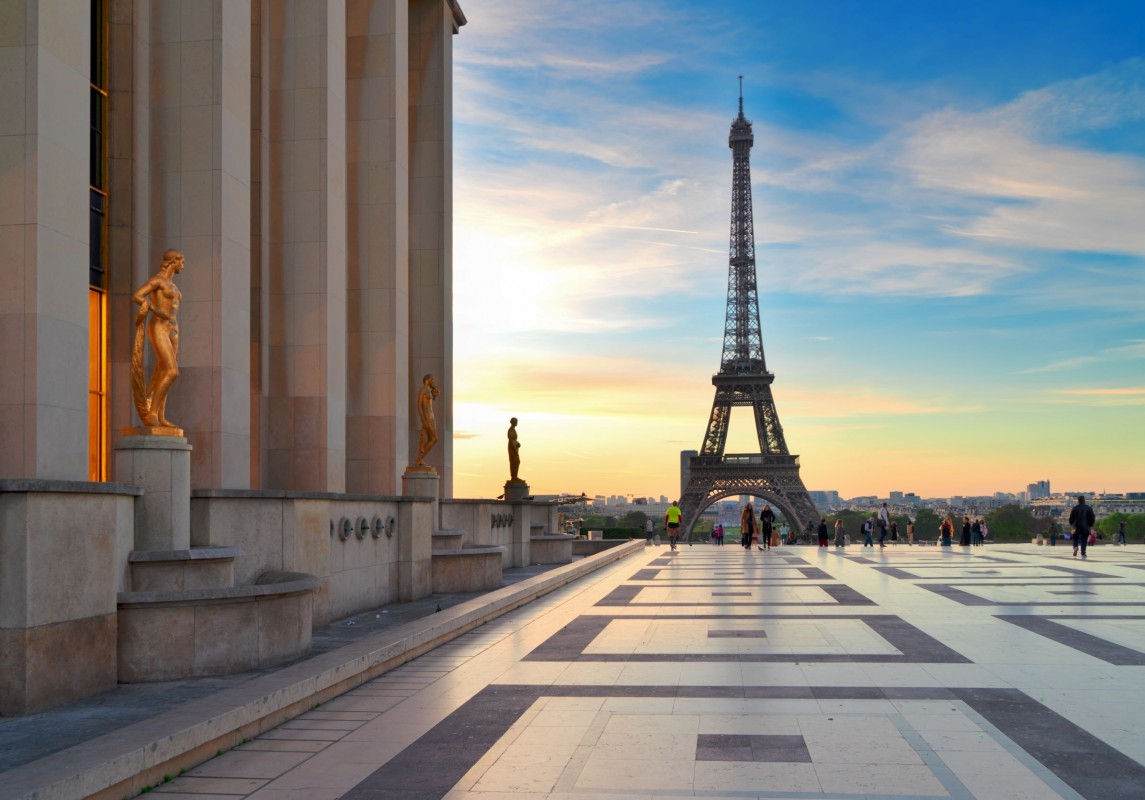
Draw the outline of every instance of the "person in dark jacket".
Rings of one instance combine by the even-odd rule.
[[[775,515],[771,509],[769,504],[765,504],[760,516],[760,536],[759,534],[760,545],[757,549],[764,550],[770,548]]]
[[[828,528],[826,524],[825,519],[821,519],[817,529],[818,537],[818,546],[824,548],[828,546]]]
[[[1091,528],[1095,523],[1095,516],[1092,508],[1086,504],[1084,496],[1079,496],[1077,504],[1071,510],[1069,517],[1069,523],[1074,527],[1073,540],[1073,556],[1077,557],[1080,544],[1081,557],[1087,559],[1086,549]]]

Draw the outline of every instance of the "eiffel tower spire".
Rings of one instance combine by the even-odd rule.
[[[792,527],[798,530],[819,518],[799,475],[798,457],[789,453],[770,388],[775,376],[767,370],[760,327],[749,155],[754,142],[751,123],[743,113],[742,79],[740,75],[739,112],[731,124],[728,142],[733,158],[728,285],[722,354],[719,372],[712,377],[716,394],[700,454],[690,460],[689,479],[681,501],[684,529],[687,533],[703,509],[720,498],[736,494],[755,494],[778,506]],[[759,447],[758,454],[724,455],[732,407],[752,406]]]

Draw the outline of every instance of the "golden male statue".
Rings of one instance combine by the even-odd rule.
[[[432,374],[426,374],[423,378],[423,383],[417,398],[417,409],[421,423],[418,456],[415,463],[415,467],[425,467],[424,460],[426,456],[438,440],[432,402],[438,397],[440,393]]]
[[[181,253],[173,249],[165,252],[158,272],[132,294],[132,301],[140,307],[135,320],[136,329],[131,358],[131,386],[134,403],[142,423],[149,428],[178,428],[164,416],[169,389],[178,375],[178,312],[182,294],[174,282],[174,276],[183,269],[184,259]],[[144,379],[144,328],[155,355],[155,363],[149,384]]]

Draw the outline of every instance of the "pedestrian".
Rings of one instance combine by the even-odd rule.
[[[981,520],[975,520],[971,526],[972,542],[973,546],[979,546],[981,543]]]
[[[723,546],[724,531],[722,523],[717,523],[713,531],[713,540],[716,546]]]
[[[682,516],[682,512],[678,505],[678,501],[673,501],[669,507],[665,515],[665,525],[668,535],[671,550],[676,550],[680,534],[680,521]]]
[[[755,521],[754,508],[749,501],[742,510],[740,519],[741,537],[741,546],[746,549],[750,550],[755,530]]]
[[[1074,527],[1073,538],[1073,556],[1077,557],[1080,544],[1081,557],[1087,559],[1086,549],[1090,532],[1095,522],[1095,516],[1092,508],[1086,504],[1084,496],[1079,496],[1077,504],[1071,510],[1068,521]]]
[[[834,541],[835,547],[845,547],[846,541],[845,529],[842,519],[840,518],[835,520],[834,529]]]
[[[880,548],[885,547],[885,539],[888,531],[889,523],[889,510],[885,501],[878,510],[877,523],[879,531],[879,544]]]
[[[818,539],[818,546],[825,549],[828,545],[828,528],[824,518],[822,517],[817,529]]]
[[[1119,526],[1117,536],[1117,544],[1123,545],[1127,546],[1126,533],[1126,521],[1124,520],[1119,521]]]
[[[787,524],[782,524],[779,529],[779,540],[781,545],[786,545],[788,537],[789,532]]]
[[[769,505],[765,504],[760,516],[760,528],[759,539],[761,543],[760,550],[770,549],[773,530],[773,525],[775,516]]]
[[[1058,526],[1052,518],[1048,521],[1047,530],[1047,534],[1049,538],[1049,542],[1050,546],[1056,546],[1056,541],[1058,530]]]
[[[971,524],[968,516],[964,515],[963,520],[960,542],[960,546],[970,546],[971,542]]]
[[[912,546],[913,542],[915,525],[914,521],[908,519],[907,527],[906,531],[908,540],[908,546]]]
[[[952,546],[953,524],[951,517],[947,515],[942,522],[939,529],[940,535],[940,546],[947,547]]]
[[[646,519],[645,527],[646,539],[648,544],[651,544],[654,528],[654,524],[651,518]]]
[[[898,540],[898,526],[897,521],[892,520],[890,524],[890,536],[891,542],[897,546]]]
[[[985,545],[988,534],[988,527],[986,522],[985,519],[981,520],[981,544]]]
[[[871,546],[873,549],[873,539],[872,541],[873,525],[871,519],[866,519],[863,524],[862,529],[864,536],[864,542],[863,547]]]

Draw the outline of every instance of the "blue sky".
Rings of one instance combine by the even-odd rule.
[[[726,301],[731,162],[726,133],[737,109],[737,75],[744,75],[744,113],[755,123],[752,168],[761,322],[779,415],[808,487],[854,495],[903,490],[930,496],[1016,491],[1041,478],[1064,490],[1145,491],[1145,5],[1128,3],[702,2],[472,0],[463,5],[469,21],[454,41],[456,491],[459,496],[496,495],[507,475],[504,435],[509,415],[520,417],[522,475],[539,492],[677,494],[679,450],[699,448],[711,407]],[[748,417],[733,416],[729,451],[749,451],[755,436]]]

